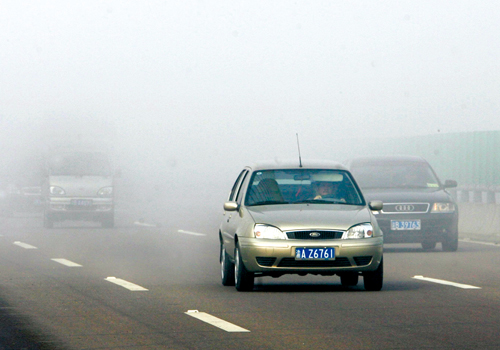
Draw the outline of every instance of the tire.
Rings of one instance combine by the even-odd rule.
[[[44,213],[43,218],[43,227],[48,229],[52,229],[54,226],[54,222],[52,218],[47,214]]]
[[[248,272],[243,263],[239,246],[237,246],[235,250],[235,286],[238,291],[249,291],[253,289],[254,283],[254,273]]]
[[[436,246],[436,242],[433,242],[425,241],[421,243],[423,249],[426,250],[431,250],[435,248]]]
[[[445,241],[442,242],[442,247],[443,251],[448,252],[453,252],[457,251],[458,247],[458,230],[452,237],[448,237]]]
[[[104,228],[113,228],[114,226],[114,216],[109,216],[111,217],[107,217],[103,219],[102,218],[101,225]]]
[[[230,261],[230,258],[225,249],[223,244],[221,242],[220,247],[220,257],[221,273],[221,277],[222,285],[227,286],[235,286],[235,267],[234,263]]]
[[[352,286],[356,286],[358,283],[359,277],[358,273],[344,273],[346,274],[341,274],[340,277],[342,286],[347,287]]]
[[[370,291],[379,291],[382,289],[383,283],[383,259],[382,259],[378,267],[375,271],[365,272],[363,276],[365,290]]]

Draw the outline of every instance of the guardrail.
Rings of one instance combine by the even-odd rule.
[[[463,186],[449,191],[457,202],[459,209],[459,235],[461,239],[479,240],[494,243],[500,244],[500,186]]]

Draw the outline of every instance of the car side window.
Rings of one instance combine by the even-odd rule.
[[[246,170],[243,170],[239,175],[234,184],[231,190],[228,200],[230,201],[234,201],[236,197],[237,191],[238,187],[239,188],[238,184],[239,185],[243,176],[246,172]]]

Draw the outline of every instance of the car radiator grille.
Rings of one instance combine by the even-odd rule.
[[[314,240],[337,239],[341,239],[344,232],[342,231],[336,231],[314,230],[307,230],[305,231],[290,231],[286,232],[288,239]]]
[[[279,262],[278,267],[289,267],[296,268],[305,267],[309,268],[320,267],[347,267],[351,266],[348,258],[342,257],[338,257],[333,260],[295,260],[295,258],[284,258]]]

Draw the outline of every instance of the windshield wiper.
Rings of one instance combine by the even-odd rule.
[[[272,204],[288,204],[288,202],[284,201],[277,201],[270,200],[266,201],[263,201],[257,202],[250,204],[247,205],[249,206],[265,205]]]

